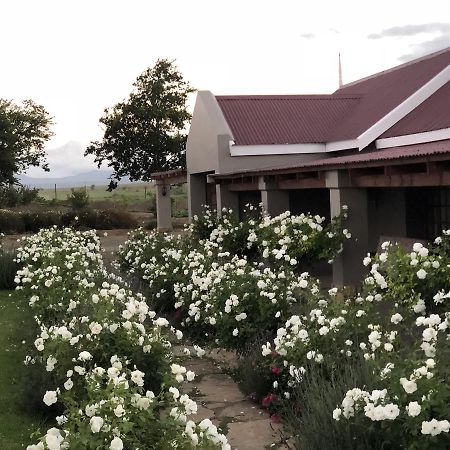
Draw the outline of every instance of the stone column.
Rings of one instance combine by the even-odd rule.
[[[224,184],[217,184],[216,187],[217,211],[219,215],[220,215],[223,208],[232,208],[233,212],[239,215],[239,197],[238,192],[229,190],[228,185]]]
[[[157,227],[158,231],[171,231],[172,229],[171,201],[170,196],[170,185],[165,183],[164,180],[158,180],[156,183],[156,197],[157,219]]]
[[[203,212],[203,205],[205,205],[207,201],[206,194],[206,182],[207,176],[204,172],[199,174],[188,174],[188,203],[189,217],[190,223],[195,215],[200,216]]]
[[[338,256],[333,264],[333,286],[337,287],[348,286],[357,286],[361,281],[367,271],[362,262],[368,251],[368,213],[367,190],[364,188],[355,188],[351,187],[347,174],[337,171],[331,171],[326,173],[326,184],[330,192],[330,206],[331,218],[339,215],[344,205],[348,206],[348,218],[344,225],[350,231],[352,235],[351,239],[347,240],[344,245],[344,251]]]

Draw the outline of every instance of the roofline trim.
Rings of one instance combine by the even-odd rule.
[[[272,144],[250,145],[235,145],[233,140],[229,140],[229,147],[231,157],[250,156],[275,155],[304,154],[327,153],[341,150],[345,150],[354,148],[358,148],[358,140],[348,140],[325,143],[310,143],[288,144]]]
[[[382,149],[392,147],[398,147],[402,146],[418,144],[427,142],[431,142],[450,139],[450,128],[445,128],[443,129],[435,130],[431,131],[412,134],[407,135],[403,135],[380,139],[378,139],[375,143],[377,149]]]
[[[319,153],[324,153],[326,150],[326,145],[322,143],[313,143],[291,144],[251,145],[234,145],[232,140],[230,142],[230,154],[232,157],[247,156],[272,155],[298,154]]]
[[[364,132],[357,138],[359,150],[363,149],[366,147],[378,137],[402,119],[427,99],[448,82],[450,81],[450,65],[449,65],[436,75],[410,96]]]

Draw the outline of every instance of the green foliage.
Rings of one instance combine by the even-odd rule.
[[[383,295],[394,301],[401,303],[412,308],[419,302],[424,302],[429,311],[439,311],[446,304],[442,301],[436,302],[434,297],[440,293],[444,294],[450,291],[450,279],[448,269],[450,265],[450,238],[446,233],[441,237],[437,238],[435,242],[427,248],[419,243],[414,244],[414,248],[409,251],[398,245],[393,245],[387,242],[383,244],[384,250],[370,261],[369,256],[366,260],[367,264],[371,263],[377,267],[373,274],[372,279],[367,280],[365,287],[365,292],[373,292],[376,285],[378,293],[383,291]],[[384,282],[382,287],[375,281],[382,278]],[[373,279],[374,283],[370,284]]]
[[[247,218],[240,221],[235,211],[225,209],[218,215],[216,211],[206,208],[201,216],[195,216],[190,229],[194,238],[201,241],[206,240],[217,242],[223,250],[228,252],[232,255],[246,256],[275,266],[286,265],[294,266],[301,270],[308,270],[313,262],[323,260],[331,262],[337,254],[341,253],[345,241],[351,238],[351,234],[344,227],[347,211],[345,206],[339,216],[333,218],[329,223],[325,223],[325,218],[308,214],[291,215],[289,211],[274,217],[266,216],[262,210],[249,205],[246,212]]]
[[[185,167],[185,149],[186,139],[185,128],[190,118],[186,105],[188,95],[194,91],[171,60],[161,59],[156,62],[155,66],[144,71],[133,84],[134,89],[127,100],[105,110],[100,121],[105,128],[105,133],[102,141],[93,141],[84,154],[95,154],[95,160],[100,166],[103,161],[108,161],[108,166],[114,170],[109,187],[110,190],[115,188],[122,177],[129,175],[132,181],[139,180],[149,181],[153,172]]]
[[[0,242],[0,289],[13,289],[15,286],[14,279],[18,266],[14,260],[15,256],[13,252],[2,249]]]
[[[336,404],[341,402],[347,391],[356,385],[364,385],[370,388],[373,383],[372,375],[361,361],[354,361],[349,364],[343,365],[338,370],[330,372],[316,366],[307,367],[306,374],[301,382],[291,391],[289,399],[279,400],[278,409],[283,418],[284,431],[291,439],[297,450],[317,450],[321,449],[334,450],[368,450],[386,448],[382,446],[383,436],[368,428],[362,427],[346,422],[334,420],[330,412],[334,410]]]
[[[193,379],[193,374],[177,364],[171,349],[169,322],[149,309],[144,297],[129,290],[121,278],[107,273],[104,269],[99,239],[93,231],[79,232],[69,228],[61,230],[52,227],[24,240],[16,258],[24,264],[16,278],[18,288],[27,296],[39,329],[26,362],[51,373],[52,386],[46,389],[43,400],[48,406],[60,408],[59,414],[64,414],[62,426],[61,417],[57,420],[62,429],[52,428],[45,434],[38,432],[33,437],[48,446],[30,446],[36,448],[69,448],[73,449],[126,448],[205,450],[230,449],[225,438],[210,421],[199,423],[187,422],[186,416],[196,411],[197,405],[186,394],[180,395],[177,386],[186,379]],[[48,444],[56,440],[59,446]],[[179,338],[180,333],[172,329]]]
[[[31,211],[20,212],[7,210],[0,210],[0,232],[9,233],[37,232],[42,229],[54,226],[60,227],[72,225],[76,228],[88,228],[108,230],[109,229],[127,229],[136,227],[137,223],[133,216],[128,212],[115,210],[97,210],[86,209],[79,211],[69,211],[67,212],[55,210]]]
[[[0,208],[6,208],[15,207],[19,205],[26,205],[37,199],[39,193],[39,189],[35,188],[29,188],[25,186],[19,186],[10,185],[6,186],[0,186]]]
[[[72,190],[71,194],[67,197],[69,204],[73,210],[79,210],[83,209],[87,207],[89,203],[89,195],[85,189],[72,189]]]
[[[45,416],[41,416],[32,406],[36,394],[34,388],[40,386],[39,382],[29,373],[29,368],[23,364],[29,343],[33,342],[36,331],[33,316],[25,297],[13,291],[0,291],[0,393],[3,403],[0,413],[0,448],[7,450],[22,450],[28,445],[31,432],[44,423]],[[38,400],[42,404],[42,396]]]
[[[49,129],[53,123],[51,118],[43,106],[37,104],[30,100],[25,100],[22,105],[18,105],[8,100],[0,99],[0,185],[7,184],[13,184],[17,181],[14,175],[24,171],[28,168],[34,166],[42,166],[43,170],[48,170],[48,166],[45,162],[45,152],[44,148],[45,144],[54,134]]]
[[[189,252],[189,240],[180,236],[166,235],[155,231],[148,233],[141,228],[133,232],[123,248],[118,252],[118,261],[121,267],[125,272],[138,277],[145,282],[149,291],[149,300],[156,311],[174,311],[174,285],[187,277],[183,272],[183,268],[179,261]]]

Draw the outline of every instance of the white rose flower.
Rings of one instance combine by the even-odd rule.
[[[110,446],[110,450],[123,450],[123,444],[122,440],[118,437],[114,437],[114,438],[111,442]]]
[[[419,402],[413,401],[415,402],[410,402],[406,408],[408,415],[412,417],[415,417],[419,415],[421,411],[421,406],[417,403]]]
[[[90,426],[93,433],[98,433],[102,427],[104,423],[104,421],[101,417],[97,416],[93,416],[90,420]]]
[[[55,391],[46,391],[46,392],[43,398],[44,403],[48,406],[49,406],[57,402],[57,392]]]
[[[425,279],[427,275],[427,273],[424,269],[420,269],[416,274],[419,279]]]

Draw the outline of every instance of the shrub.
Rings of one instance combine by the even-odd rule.
[[[37,232],[42,229],[50,227],[55,225],[59,227],[63,226],[64,222],[64,213],[60,211],[56,210],[49,210],[45,211],[35,211],[23,212],[19,213],[24,227],[24,232]]]
[[[277,338],[262,347],[268,373],[273,366],[278,368],[273,395],[290,395],[297,393],[307,398],[310,385],[304,383],[305,377],[318,378],[317,373],[326,380],[344,374],[346,369],[362,361],[370,376],[371,383],[361,380],[350,386],[332,410],[329,402],[321,401],[321,408],[327,408],[329,416],[349,428],[350,435],[357,438],[360,429],[370,430],[377,441],[369,441],[368,448],[404,448],[437,449],[448,448],[450,387],[448,383],[450,351],[448,336],[448,300],[450,296],[448,281],[450,276],[448,258],[450,232],[445,232],[429,249],[415,243],[412,253],[408,253],[388,243],[383,244],[381,253],[364,261],[366,265],[373,263],[360,293],[352,298],[343,298],[332,288],[327,295],[320,294],[298,315],[294,315],[277,332]]]
[[[45,435],[35,434],[40,443],[28,449],[71,448],[174,448],[212,450],[231,450],[227,440],[207,418],[198,425],[186,418],[197,410],[197,405],[186,394],[180,395],[178,388],[183,381],[193,379],[194,374],[174,362],[169,335],[169,322],[151,311],[142,295],[131,292],[118,277],[104,271],[99,241],[94,232],[81,232],[68,229],[59,230],[55,227],[23,240],[23,246],[18,249],[17,259],[25,266],[17,272],[18,287],[28,298],[39,328],[32,355],[27,357],[27,362],[39,364],[54,377],[54,387],[45,392],[43,400],[46,405],[60,405],[63,414],[56,418],[59,428],[50,428]],[[177,337],[181,339],[182,333],[172,328]]]
[[[73,210],[80,210],[88,206],[89,200],[89,195],[86,190],[87,189],[72,189],[71,194],[67,196],[67,201],[68,199],[69,204]]]
[[[54,226],[60,227],[67,226],[73,226],[77,228],[113,229],[122,228],[133,228],[137,226],[137,222],[131,214],[125,211],[109,210],[94,210],[87,209],[76,212],[74,211],[65,212],[56,210],[32,211],[21,212],[5,210],[0,210],[0,232],[11,233],[36,232],[42,229]]]
[[[0,289],[13,289],[15,285],[14,280],[18,265],[15,261],[15,256],[14,252],[6,250],[2,245],[1,240],[3,236],[0,232]]]
[[[205,213],[199,217],[195,216],[190,229],[195,239],[216,242],[223,250],[233,255],[246,256],[266,261],[268,264],[277,265],[287,264],[297,267],[301,270],[306,270],[312,262],[323,260],[331,262],[337,254],[342,251],[345,240],[350,239],[351,235],[343,225],[347,215],[347,207],[343,208],[341,215],[334,218],[326,225],[324,217],[301,214],[297,216],[291,215],[289,211],[274,217],[264,215],[261,210],[249,205],[248,215],[252,217],[239,222],[237,215],[231,210],[224,209],[219,217],[215,211],[206,208]]]
[[[123,271],[141,278],[147,285],[152,306],[158,311],[174,311],[174,285],[188,275],[184,273],[181,261],[189,250],[189,243],[184,237],[158,233],[154,231],[147,234],[144,229],[140,228],[133,232],[124,247],[119,248],[118,261]]]
[[[295,386],[288,399],[282,397],[278,402],[278,410],[283,418],[283,429],[297,450],[315,450],[319,449],[336,450],[371,450],[377,448],[383,448],[383,436],[370,429],[353,424],[334,420],[330,413],[352,385],[360,385],[371,386],[373,382],[371,373],[360,361],[356,360],[349,364],[343,365],[337,370],[327,371],[315,366],[307,367],[305,375],[301,383]]]
[[[79,227],[108,230],[109,229],[118,229],[122,228],[125,229],[134,228],[137,226],[137,222],[131,214],[125,211],[118,211],[113,209],[101,210],[85,209],[76,213],[72,212],[66,213],[64,220],[66,225],[72,225],[78,228]]]
[[[155,230],[157,227],[157,221],[156,219],[152,219],[148,221],[146,226],[144,227],[148,230]]]
[[[307,273],[297,275],[290,270],[274,271],[259,264],[251,264],[244,258],[233,257],[230,261],[224,254],[218,253],[219,257],[208,263],[201,253],[191,252],[184,267],[194,267],[189,278],[175,284],[175,307],[180,310],[180,315],[183,319],[181,324],[189,335],[202,344],[205,340],[225,348],[240,352],[264,330],[269,333],[275,332],[280,322],[288,318],[293,303],[302,302],[318,288],[314,281],[310,279]]]
[[[5,233],[21,233],[25,231],[25,225],[22,218],[21,214],[17,212],[4,209],[0,209],[0,232]]]
[[[19,205],[26,205],[37,199],[39,193],[39,189],[35,188],[29,188],[25,186],[18,186],[11,185],[7,186],[0,186],[0,208],[8,208],[15,207]]]

